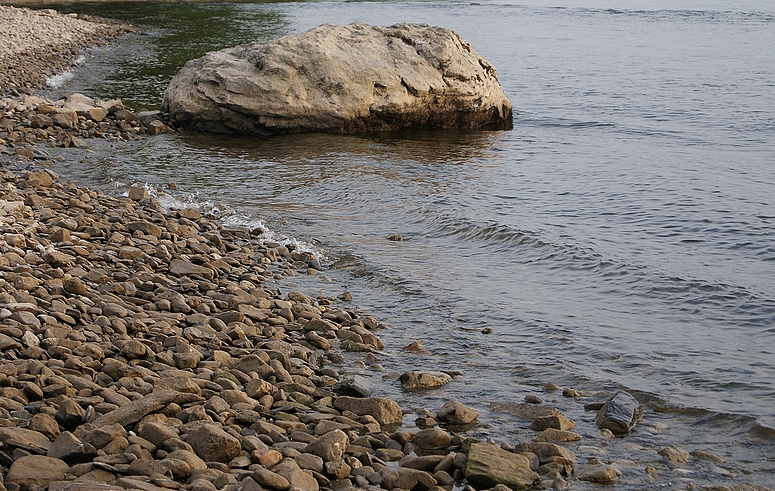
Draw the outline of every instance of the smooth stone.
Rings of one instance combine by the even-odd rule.
[[[350,411],[360,416],[366,415],[370,415],[381,425],[387,425],[401,422],[403,417],[401,409],[395,401],[385,398],[367,398],[363,399],[344,396],[336,398],[333,403],[334,407],[340,411]]]
[[[417,445],[424,450],[430,450],[447,448],[451,443],[451,437],[447,432],[439,428],[433,428],[419,431],[411,437],[411,442]]]
[[[679,464],[686,464],[690,460],[690,456],[689,452],[685,450],[675,446],[669,446],[662,449],[658,452],[664,459],[672,463]]]
[[[334,429],[316,439],[305,447],[304,453],[310,453],[319,456],[324,462],[337,461],[342,459],[347,448],[349,441],[348,435],[339,429]]]
[[[515,491],[526,490],[540,483],[541,477],[531,469],[529,459],[525,456],[509,452],[494,444],[475,442],[470,445],[467,455],[465,470],[465,477],[472,485],[482,488],[490,488],[498,484],[505,484]]]
[[[443,422],[454,425],[463,425],[470,424],[477,420],[478,416],[478,411],[468,407],[457,401],[451,401],[444,404],[438,412],[438,419]]]
[[[26,491],[31,486],[46,487],[50,482],[64,480],[66,472],[69,470],[70,466],[60,459],[39,455],[31,455],[21,457],[14,461],[10,467],[4,480],[7,483],[13,483],[18,484],[22,491]]]
[[[402,374],[399,379],[403,388],[408,389],[425,389],[438,388],[451,381],[452,377],[445,373],[441,372],[432,372],[410,371]]]
[[[588,466],[581,469],[576,476],[578,480],[596,483],[610,483],[616,480],[618,476],[614,467],[602,465],[595,465],[593,466]]]

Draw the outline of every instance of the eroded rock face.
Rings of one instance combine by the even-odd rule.
[[[252,43],[209,53],[203,57],[189,62],[172,80],[164,96],[162,110],[169,112],[172,124],[192,130],[221,133],[260,134],[312,132],[346,133],[427,127],[472,128],[511,120],[512,106],[498,82],[496,69],[455,32],[443,28],[412,24],[383,27],[355,23],[344,26],[326,24],[302,34],[283,37],[268,43]]]

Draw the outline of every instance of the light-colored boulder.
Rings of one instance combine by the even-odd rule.
[[[301,34],[282,37],[269,43],[252,43],[209,53],[203,57],[189,62],[171,81],[164,96],[162,110],[169,112],[173,125],[194,130],[222,133],[261,134],[311,132],[341,133],[404,129],[421,127],[470,128],[511,120],[513,108],[498,82],[496,69],[455,32],[439,27],[414,24],[401,24],[385,27],[354,23],[344,26],[326,24]]]

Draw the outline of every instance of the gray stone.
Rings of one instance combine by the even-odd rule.
[[[338,133],[405,129],[417,127],[476,127],[511,119],[512,107],[498,82],[496,70],[456,33],[446,29],[424,25],[401,24],[390,27],[375,27],[357,23],[344,26],[327,24],[302,34],[284,37],[268,43],[253,43],[210,53],[187,64],[171,81],[164,96],[161,110],[168,112],[175,126],[207,132],[257,134],[320,131]]]
[[[368,397],[371,392],[371,385],[368,379],[359,375],[354,375],[350,376],[343,376],[339,382],[335,384],[332,388],[337,394],[356,397]]]
[[[520,403],[508,402],[494,403],[496,402],[490,404],[490,410],[494,412],[501,412],[511,414],[520,418],[534,420],[537,418],[551,415],[558,414],[559,410],[550,406],[544,406],[527,403]]]
[[[643,414],[643,409],[636,399],[628,393],[620,390],[615,393],[600,409],[596,415],[595,422],[598,427],[608,429],[615,434],[624,434],[628,433],[637,421],[640,420]]]
[[[541,479],[539,475],[530,469],[530,462],[527,457],[504,450],[493,444],[476,442],[471,444],[467,456],[465,471],[465,476],[472,485],[481,488],[490,488],[498,484],[505,484],[515,491],[526,490],[540,483]]]

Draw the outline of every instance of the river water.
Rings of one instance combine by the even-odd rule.
[[[148,184],[166,204],[190,203],[216,211],[227,224],[262,224],[276,240],[294,240],[322,255],[329,266],[323,275],[294,278],[294,288],[334,295],[351,290],[358,305],[392,327],[380,333],[390,346],[379,356],[385,372],[369,371],[376,389],[410,407],[438,409],[445,400],[457,399],[480,410],[481,424],[468,434],[513,443],[533,438],[527,422],[489,410],[489,404],[537,394],[578,422],[583,441],[572,446],[582,463],[591,457],[619,462],[621,489],[684,489],[689,484],[775,484],[775,54],[775,7],[768,1],[675,0],[507,1],[463,2],[430,0],[413,2],[162,3],[92,4],[59,7],[132,22],[146,31],[90,53],[69,80],[49,94],[81,92],[100,98],[120,97],[133,108],[158,108],[166,83],[184,62],[213,49],[300,32],[326,22],[427,23],[455,29],[498,69],[500,81],[515,107],[514,128],[506,131],[432,132],[356,136],[318,135],[252,138],[181,134],[125,143],[96,142],[78,165],[56,165],[61,176],[118,193],[133,183]],[[583,404],[606,396],[619,387],[636,395],[647,412],[630,436],[610,441],[601,438]],[[410,368],[467,372],[440,390],[420,394],[401,392],[395,374]],[[722,465],[695,458],[683,465],[667,464],[656,451],[670,444],[720,455]],[[542,390],[548,381],[582,391],[577,400]],[[431,355],[410,355],[399,349],[419,339]],[[177,182],[179,191],[163,192],[167,182]],[[655,477],[646,477],[646,465],[657,468]]]

